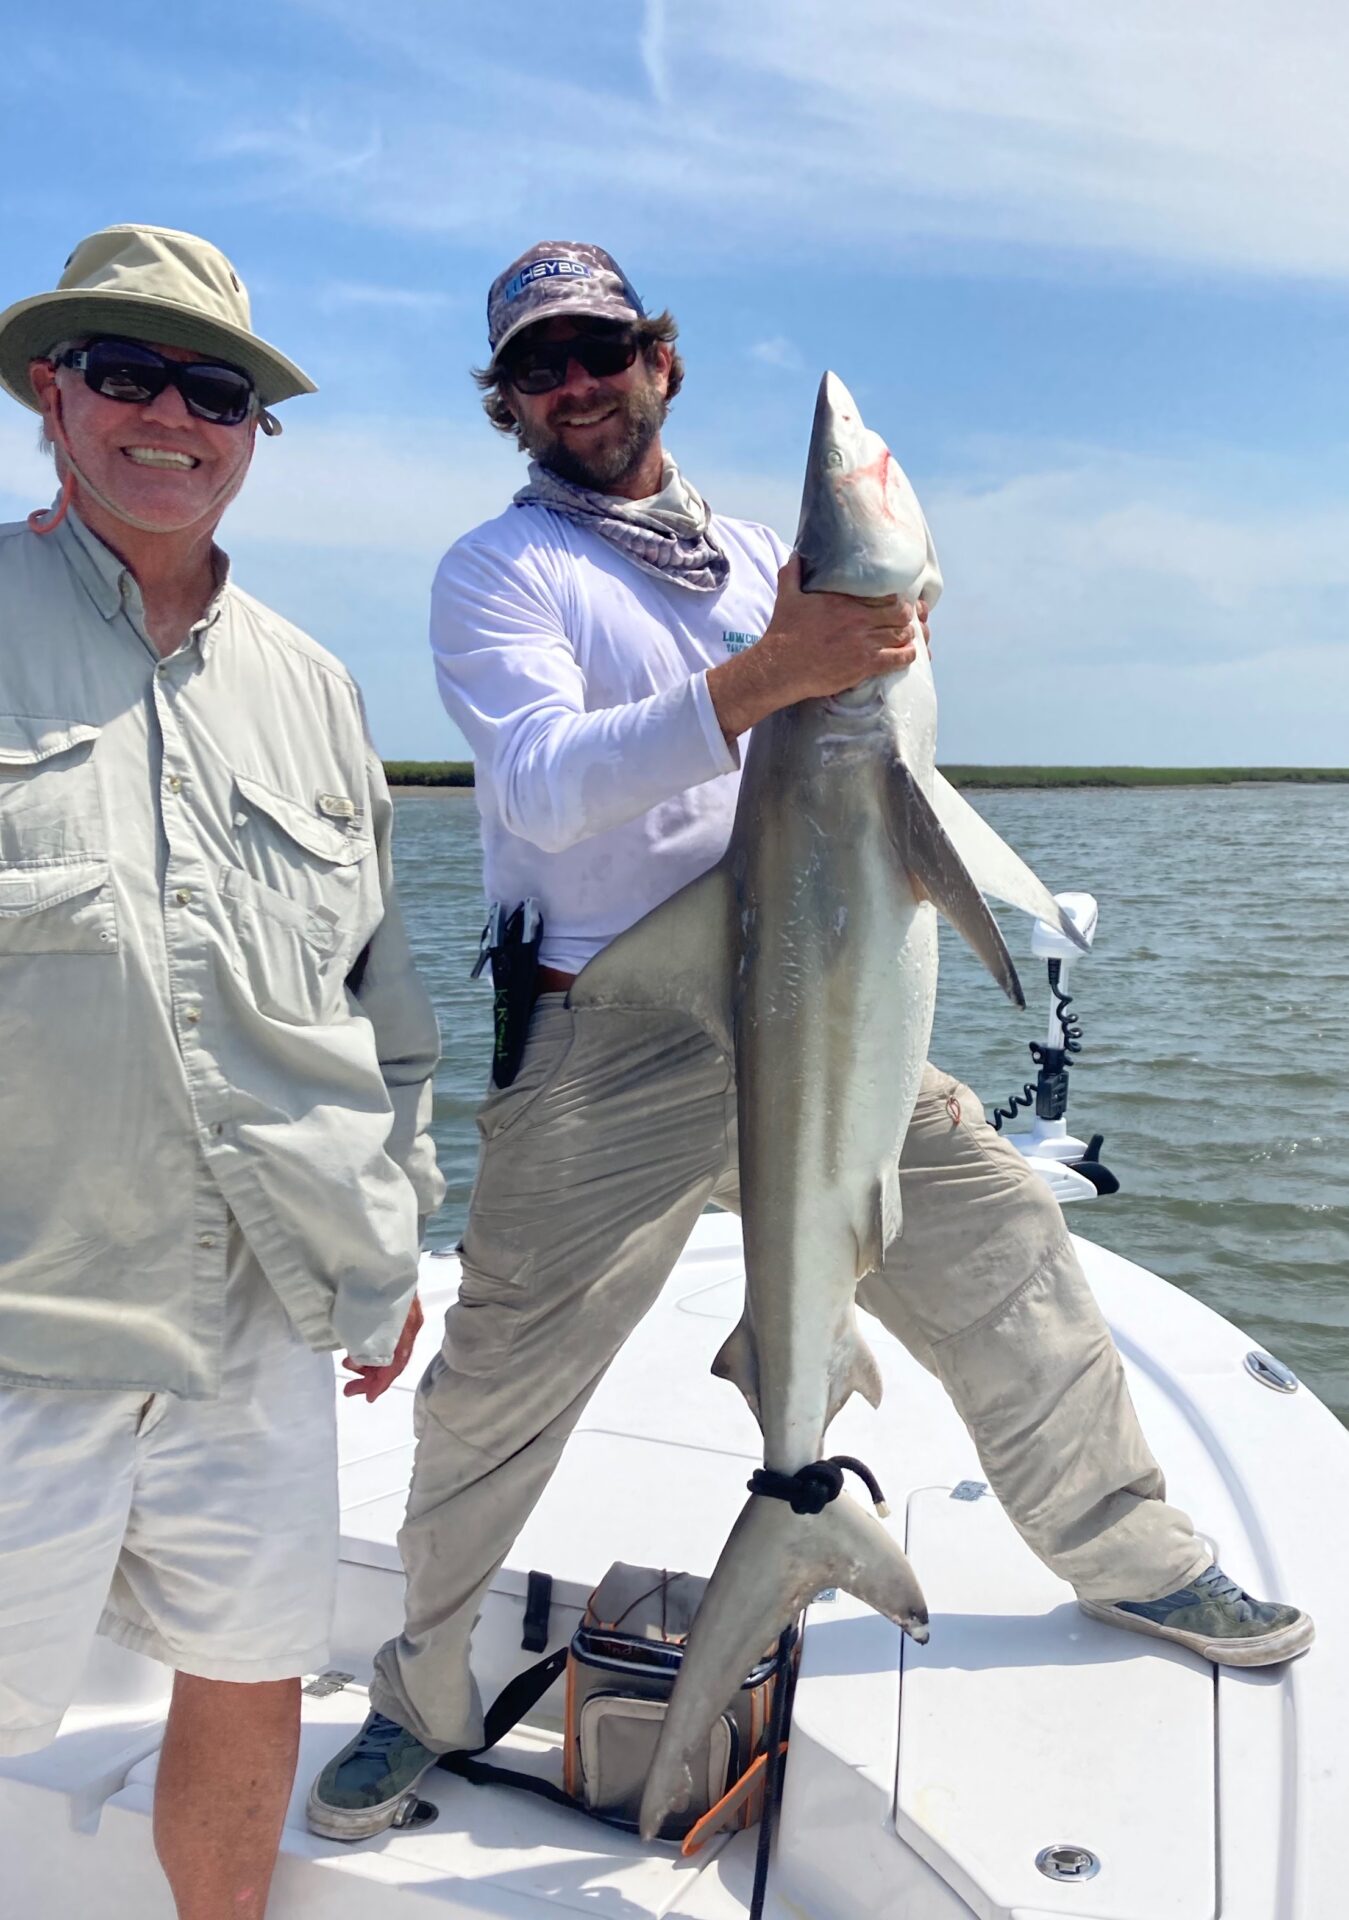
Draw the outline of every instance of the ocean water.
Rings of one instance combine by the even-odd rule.
[[[1160,1273],[1243,1326],[1349,1421],[1349,919],[1349,787],[1258,786],[1222,789],[991,792],[975,796],[981,811],[1054,888],[1091,891],[1101,904],[1094,952],[1074,969],[1070,986],[1085,1042],[1071,1078],[1070,1128],[1081,1137],[1104,1134],[1103,1160],[1122,1180],[1120,1195],[1070,1209],[1072,1229]],[[431,1235],[440,1244],[458,1239],[472,1183],[476,1138],[471,1118],[488,1073],[491,990],[467,980],[483,919],[476,809],[471,791],[399,794],[395,856],[412,942],[439,1012],[446,1050],[436,1082],[435,1134],[450,1193]],[[1029,955],[1029,921],[1006,913],[1001,920],[1031,1003],[1023,1015],[1010,1006],[960,941],[945,930],[932,1057],[995,1104],[1034,1075],[1026,1043],[1042,1037],[1050,1005],[1044,967]]]

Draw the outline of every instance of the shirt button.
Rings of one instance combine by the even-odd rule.
[[[173,775],[169,778],[168,783],[169,790],[175,794],[180,793],[184,784],[180,776]]]
[[[190,1006],[183,1010],[182,1018],[185,1024],[192,1025],[199,1023],[201,1016],[200,1007]]]
[[[190,903],[192,899],[192,894],[190,890],[185,888],[181,888],[176,891],[174,897],[177,903],[184,906]]]
[[[198,1236],[198,1245],[203,1248],[212,1248],[216,1243],[216,1237],[208,1233]]]

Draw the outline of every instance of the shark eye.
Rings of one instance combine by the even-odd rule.
[[[826,455],[826,465],[831,468],[842,468],[844,464],[844,458],[840,449],[830,448]]]

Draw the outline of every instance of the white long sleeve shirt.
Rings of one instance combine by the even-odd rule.
[[[532,504],[511,508],[458,540],[441,562],[432,594],[431,641],[442,699],[474,752],[487,896],[512,906],[530,894],[541,902],[545,928],[541,957],[545,964],[574,973],[617,935],[721,858],[729,838],[738,790],[739,762],[720,731],[707,685],[707,671],[762,635],[771,615],[786,547],[768,528],[713,515],[713,531],[731,560],[728,582],[718,593],[695,592],[642,571],[588,526]]]

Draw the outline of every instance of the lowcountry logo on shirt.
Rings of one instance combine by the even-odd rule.
[[[728,630],[722,633],[722,642],[728,653],[736,654],[745,650],[759,641],[764,636],[754,633]]]

